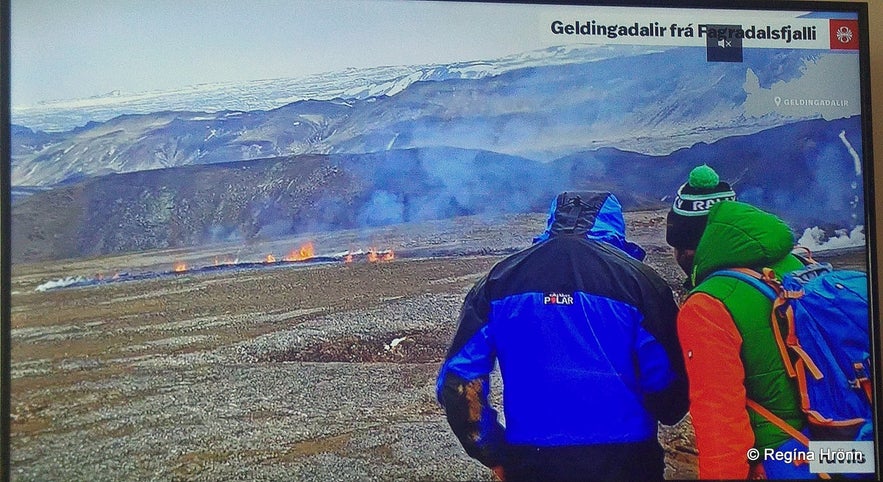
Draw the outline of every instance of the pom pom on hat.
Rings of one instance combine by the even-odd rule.
[[[715,188],[719,183],[719,175],[710,167],[704,164],[694,168],[689,174],[688,183],[691,187],[703,189],[708,189]]]
[[[728,183],[721,181],[715,170],[708,165],[704,164],[693,168],[688,176],[688,181],[679,188],[670,212],[667,217],[666,241],[671,246],[682,249],[696,249],[705,227],[708,211],[713,204],[726,200],[736,200],[736,195]]]

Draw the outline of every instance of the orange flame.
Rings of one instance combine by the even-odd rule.
[[[276,262],[276,258],[271,254],[268,254],[265,259],[265,263],[274,263]]]
[[[283,258],[286,261],[300,261],[312,258],[315,256],[314,251],[314,247],[312,242],[308,242],[300,247],[298,250],[292,250],[288,255]]]
[[[175,263],[173,267],[173,271],[177,273],[186,272],[188,268],[187,267],[186,263],[180,261]]]
[[[373,263],[383,261],[391,261],[396,258],[393,250],[378,250],[375,248],[369,248],[367,255],[367,262]]]

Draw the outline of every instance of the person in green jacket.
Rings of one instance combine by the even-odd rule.
[[[786,433],[746,406],[750,398],[784,420],[798,431],[803,430],[806,422],[801,410],[797,385],[787,374],[770,324],[771,302],[760,292],[743,281],[728,277],[710,275],[719,269],[743,267],[759,270],[769,268],[779,276],[802,266],[802,261],[792,253],[795,238],[789,227],[777,217],[745,203],[725,200],[715,203],[708,211],[707,222],[693,257],[689,274],[694,287],[678,314],[677,324],[689,381],[690,405],[698,452],[700,478],[724,479],[771,478],[816,478],[808,470],[808,465],[763,460],[764,449],[771,448],[783,452],[804,449]]]

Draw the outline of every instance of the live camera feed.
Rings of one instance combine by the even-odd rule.
[[[623,206],[626,239],[643,247],[646,263],[662,277],[679,303],[686,299],[688,278],[666,240],[666,217],[692,170],[705,164],[744,202],[781,218],[816,261],[867,273],[866,209],[858,16],[854,13],[631,8],[402,1],[256,2],[59,2],[14,0],[11,6],[11,475],[14,480],[495,480],[492,471],[466,454],[439,404],[437,378],[452,342],[466,294],[498,261],[532,246],[546,228],[552,202],[562,191],[609,191]],[[695,432],[690,414],[674,425],[658,426],[666,479],[699,477]],[[502,376],[493,370],[490,397],[505,426]],[[800,447],[775,457],[805,458],[810,451]],[[846,452],[872,454],[859,441]],[[860,470],[874,472],[873,458]]]

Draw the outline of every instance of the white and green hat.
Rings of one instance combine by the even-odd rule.
[[[696,249],[705,227],[708,211],[715,203],[726,200],[736,200],[736,194],[728,183],[721,181],[717,173],[710,167],[704,164],[694,168],[690,173],[688,181],[679,188],[671,209],[667,217],[666,241],[671,246],[683,249]]]

